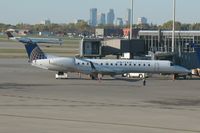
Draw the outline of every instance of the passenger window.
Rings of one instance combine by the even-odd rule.
[[[100,64],[103,65],[103,63]]]
[[[150,64],[147,65],[150,66]]]
[[[145,66],[145,64],[142,65]]]

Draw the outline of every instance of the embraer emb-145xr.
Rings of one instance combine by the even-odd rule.
[[[37,44],[38,43],[40,43],[40,41],[34,40],[34,41],[28,38],[18,38],[17,40],[25,44],[25,47],[28,54],[29,60],[30,63],[34,66],[45,69],[49,70],[56,71],[61,75],[68,72],[74,72],[83,73],[89,75],[93,79],[98,79],[100,74],[101,75],[110,75],[112,76],[127,73],[139,72],[144,73],[158,73],[177,74],[186,74],[191,72],[187,69],[181,66],[175,65],[171,62],[170,61],[152,60],[130,60],[108,59],[90,59],[71,57],[57,57],[46,54],[41,50]],[[11,33],[8,33],[9,38],[14,39],[14,38]]]

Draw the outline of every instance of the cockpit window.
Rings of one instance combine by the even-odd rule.
[[[174,65],[171,61],[170,66],[174,66]]]

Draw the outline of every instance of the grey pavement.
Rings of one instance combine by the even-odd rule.
[[[55,72],[51,72],[46,70],[42,70],[29,65],[26,59],[0,59],[0,132],[5,133],[9,133],[13,132],[18,133],[61,133],[65,132],[76,133],[130,133],[196,133],[200,132],[200,84],[199,79],[187,80],[179,80],[173,81],[168,78],[157,76],[147,79],[147,86],[142,86],[142,80],[122,78],[118,76],[115,78],[105,76],[103,81],[89,80],[88,81],[87,76],[83,75],[83,79],[79,79],[78,74],[70,74],[70,78],[65,80],[56,80],[54,77]]]

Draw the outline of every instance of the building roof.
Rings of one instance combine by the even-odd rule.
[[[175,31],[175,35],[184,36],[200,36],[200,31]],[[139,36],[151,35],[155,36],[159,35],[159,31],[157,30],[140,30],[138,34],[139,34]],[[171,36],[172,35],[172,31],[161,31],[162,35],[167,36]]]

